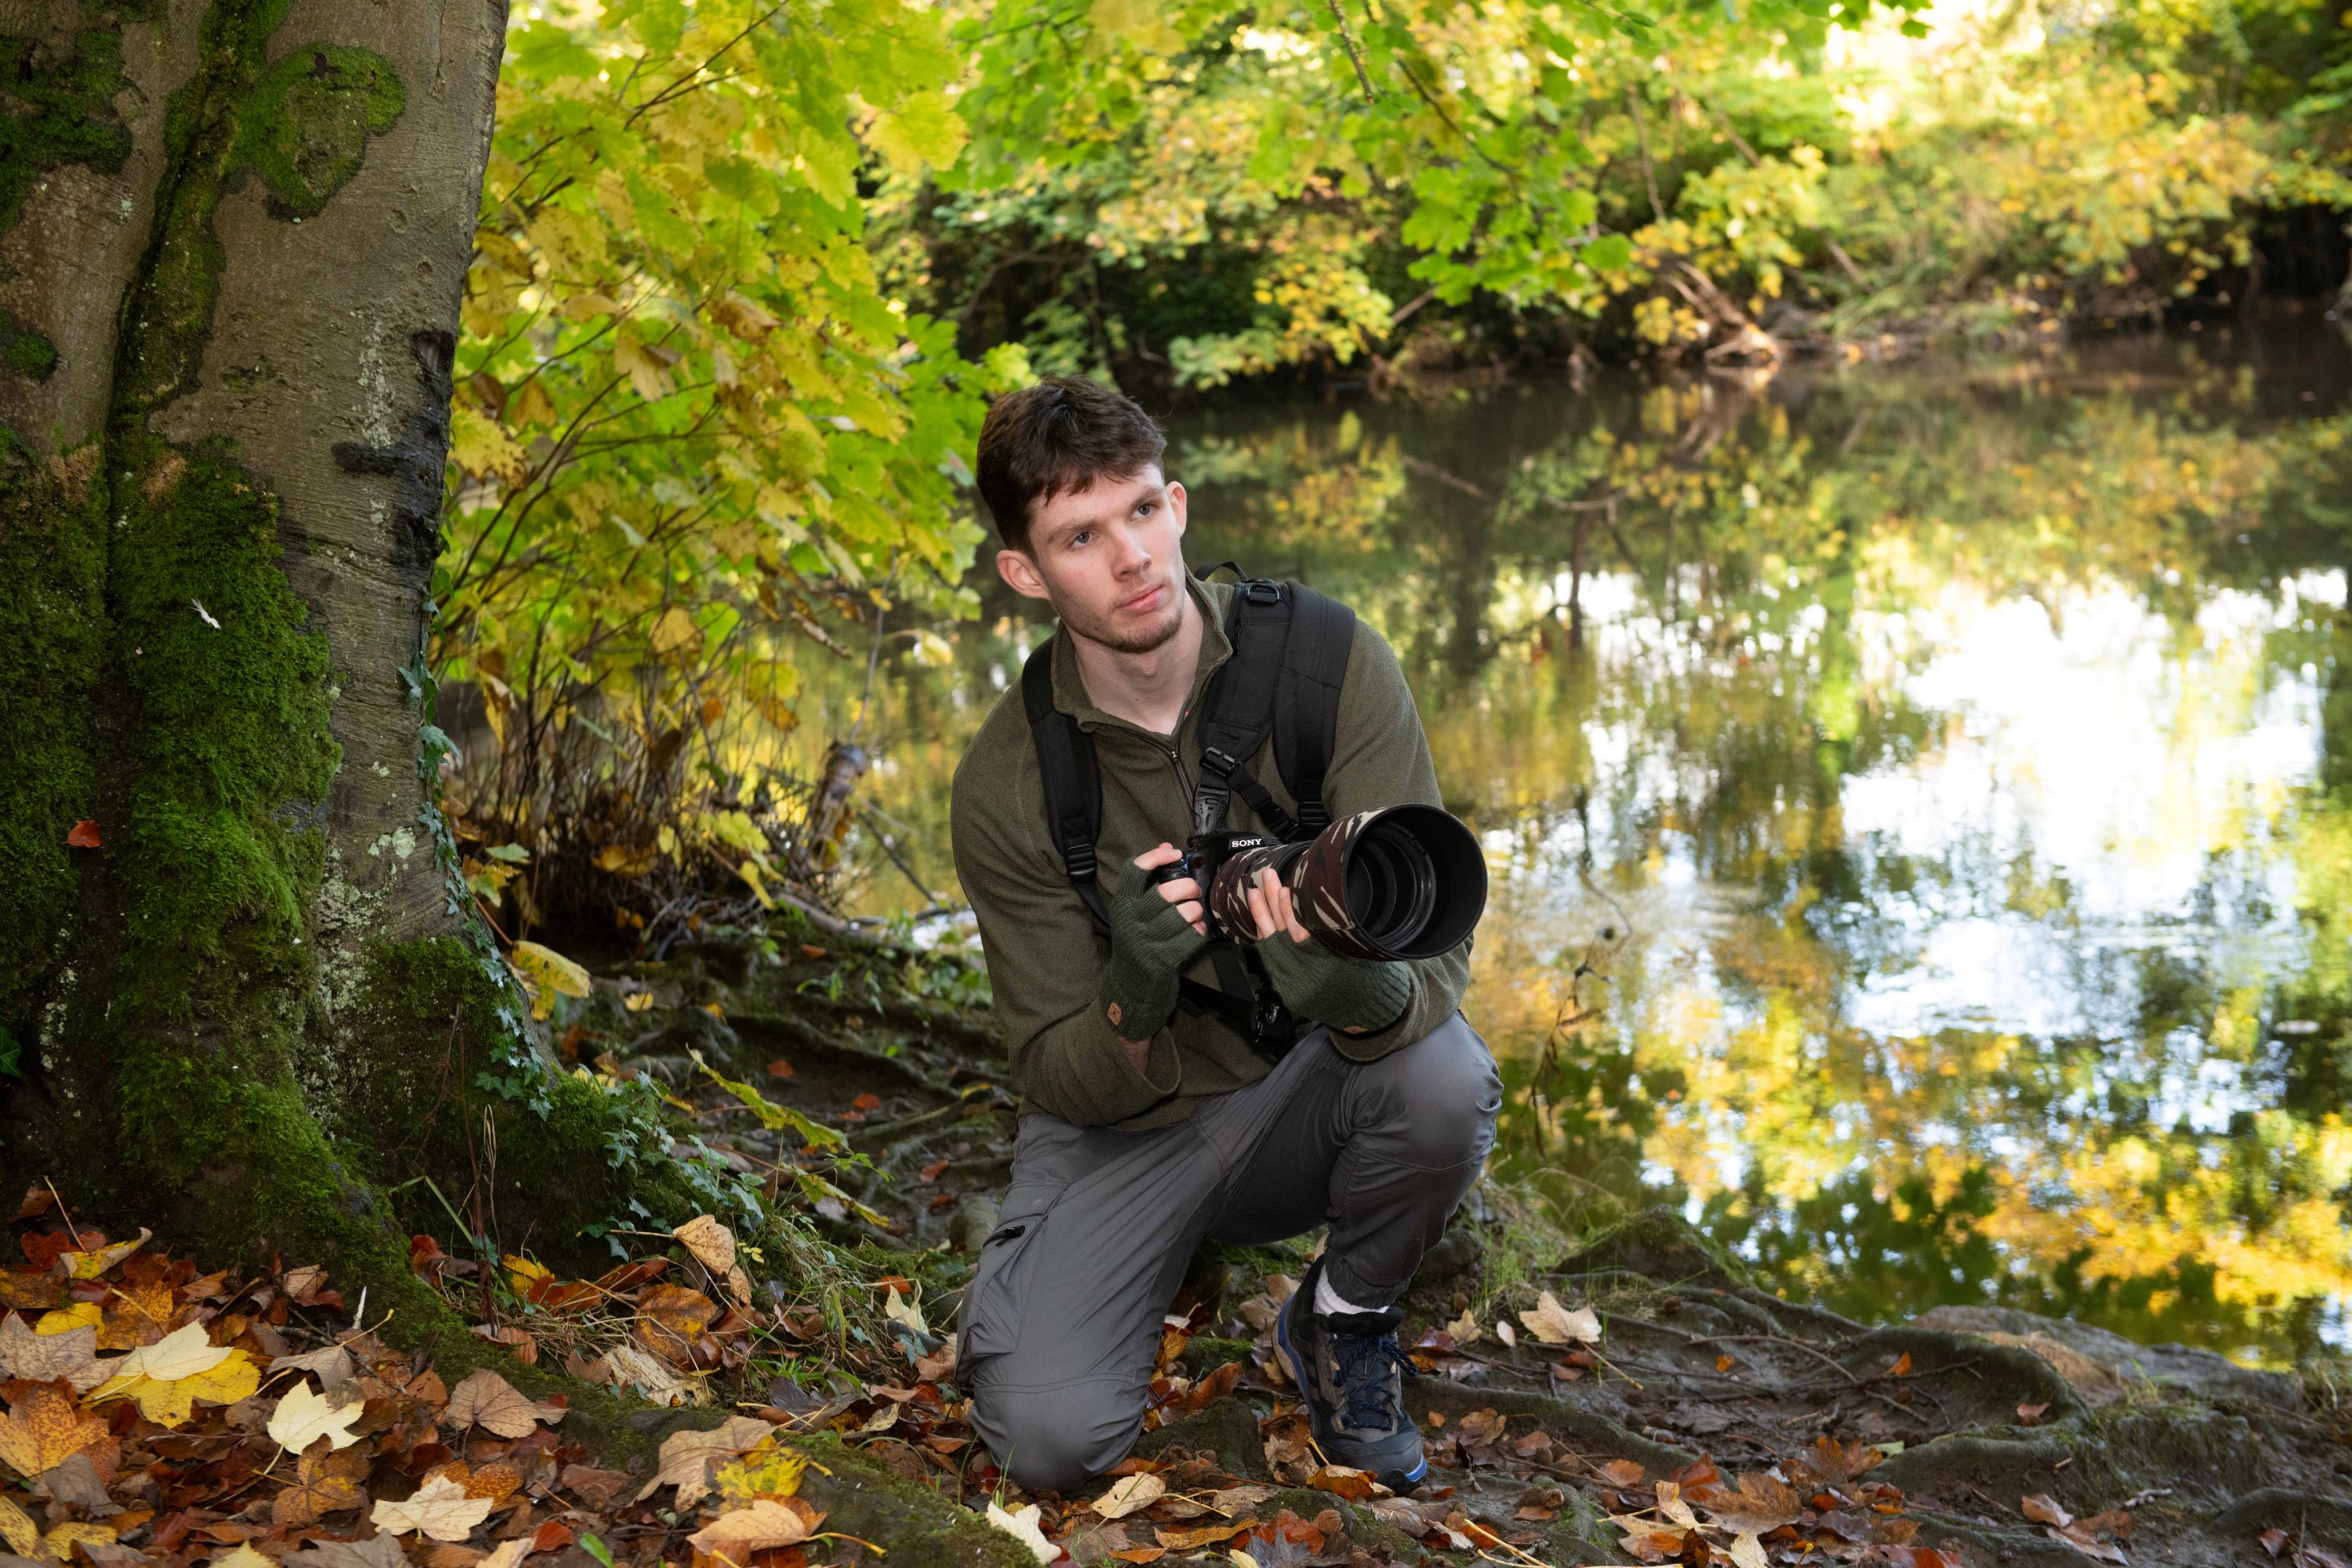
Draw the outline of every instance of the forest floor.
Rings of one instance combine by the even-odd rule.
[[[888,953],[835,942],[777,965],[721,946],[602,975],[552,1043],[593,1070],[657,1078],[672,1097],[681,1149],[724,1160],[812,1216],[797,1240],[756,1246],[712,1218],[612,1238],[623,1257],[598,1278],[570,1278],[459,1228],[415,1240],[412,1263],[469,1325],[521,1364],[442,1381],[428,1342],[404,1350],[351,1286],[297,1265],[242,1277],[79,1227],[40,1188],[16,1213],[17,1262],[0,1290],[0,1568],[404,1568],[801,1567],[812,1563],[1217,1563],[1232,1568],[1449,1561],[1534,1563],[2284,1564],[2336,1568],[2352,1556],[2352,1417],[2323,1381],[2242,1369],[2206,1351],[2137,1346],[2093,1327],[1992,1309],[1940,1309],[1909,1323],[1873,1327],[1770,1294],[1671,1215],[1639,1214],[1575,1245],[1533,1220],[1504,1189],[1482,1188],[1423,1268],[1405,1305],[1416,1375],[1406,1386],[1433,1462],[1427,1484],[1402,1497],[1319,1459],[1270,1340],[1273,1317],[1313,1246],[1203,1253],[1171,1311],[1146,1434],[1119,1472],[1075,1497],[1027,1496],[1003,1483],[966,1423],[947,1332],[975,1245],[992,1228],[1014,1121],[992,1039]],[[831,1128],[852,1155],[803,1176]]]

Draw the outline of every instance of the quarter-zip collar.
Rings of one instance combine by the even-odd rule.
[[[1203,619],[1203,630],[1197,667],[1178,724],[1179,737],[1195,715],[1208,682],[1234,652],[1223,623],[1234,589],[1232,585],[1204,581],[1192,576],[1188,568],[1183,582]],[[1096,706],[1087,695],[1068,636],[1057,631],[1053,655],[1055,707],[1075,718],[1083,731],[1117,728],[1149,739],[1161,750],[1173,737],[1162,736]]]

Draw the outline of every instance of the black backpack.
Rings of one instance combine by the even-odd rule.
[[[1202,752],[1192,805],[1195,831],[1222,827],[1230,794],[1238,794],[1267,831],[1290,841],[1313,837],[1330,822],[1322,789],[1336,741],[1337,713],[1353,641],[1355,616],[1348,607],[1302,584],[1244,578],[1237,584],[1224,626],[1234,652],[1203,693],[1199,726]],[[1089,908],[1097,932],[1108,936],[1106,906],[1097,882],[1097,841],[1103,810],[1093,740],[1053,704],[1053,638],[1027,657],[1021,680],[1040,771],[1048,831],[1075,890]],[[1184,979],[1179,999],[1186,1012],[1214,1014],[1262,1051],[1276,1054],[1295,1039],[1295,1024],[1270,990],[1254,955],[1220,937],[1211,948],[1221,983],[1214,988]],[[1284,810],[1245,765],[1272,732],[1279,777],[1299,810],[1296,818]]]

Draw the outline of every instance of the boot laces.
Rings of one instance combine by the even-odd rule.
[[[1365,1335],[1333,1333],[1332,1339],[1340,1393],[1345,1402],[1345,1424],[1353,1429],[1395,1428],[1402,1417],[1393,1371],[1407,1375],[1418,1375],[1392,1334]]]

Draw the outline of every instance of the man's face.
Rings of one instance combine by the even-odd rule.
[[[1099,479],[1082,491],[1065,493],[1033,505],[1028,550],[1001,549],[996,563],[1004,580],[1024,596],[1047,601],[1068,627],[1081,636],[1125,653],[1147,653],[1165,643],[1181,627],[1185,570],[1180,548],[1186,519],[1186,495],[1181,484],[1166,482],[1157,464],[1130,477]]]

